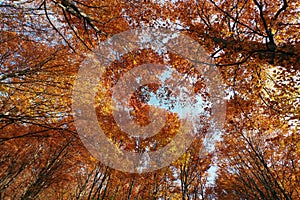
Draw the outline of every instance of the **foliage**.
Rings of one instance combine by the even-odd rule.
[[[263,199],[298,199],[300,195],[300,119],[300,47],[299,42],[300,14],[299,9],[300,3],[296,0],[236,0],[164,1],[76,0],[24,0],[20,1],[6,0],[0,2],[0,147],[0,199]],[[227,95],[226,121],[221,135],[212,150],[203,156],[202,151],[205,144],[203,137],[207,132],[210,125],[206,119],[198,119],[204,125],[189,149],[179,159],[163,169],[143,174],[127,174],[107,167],[90,155],[79,139],[74,126],[71,107],[72,103],[72,88],[80,64],[88,53],[102,41],[118,33],[138,27],[164,27],[178,31],[191,37],[204,47],[220,71]],[[139,65],[151,62],[170,65],[178,71],[200,77],[193,91],[205,97],[209,96],[208,90],[201,80],[203,75],[193,71],[193,65],[179,56],[169,53],[169,60],[149,49],[128,53],[107,68],[95,99],[95,108],[99,122],[109,139],[118,147],[134,152],[143,152],[150,147],[154,151],[169,143],[178,131],[178,115],[168,111],[167,124],[159,134],[141,141],[131,137],[119,129],[112,116],[111,95],[110,87],[127,71]],[[130,99],[135,121],[143,125],[149,123],[147,99],[140,89]],[[157,85],[147,85],[153,93],[157,93]],[[216,169],[215,175],[210,171]]]

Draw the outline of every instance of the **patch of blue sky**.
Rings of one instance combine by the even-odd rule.
[[[194,118],[192,117],[198,118],[199,116],[207,114],[204,109],[209,106],[208,102],[204,101],[200,94],[193,97],[189,95],[194,93],[188,90],[191,90],[184,85],[175,86],[167,84],[167,80],[174,79],[173,74],[174,76],[174,70],[169,67],[163,71],[163,73],[157,76],[160,80],[162,84],[160,88],[156,92],[156,94],[149,92],[150,97],[148,103],[150,105],[156,106],[178,114],[179,118],[183,119],[184,118]],[[171,88],[179,90],[179,94],[176,95],[167,93],[167,90]],[[189,81],[188,84],[192,84],[195,79],[191,77],[188,80],[186,76],[184,81]],[[176,83],[181,80],[174,80],[170,82]]]

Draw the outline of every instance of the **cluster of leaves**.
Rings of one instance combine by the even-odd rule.
[[[211,0],[189,1],[147,1],[140,3],[136,1],[60,0],[24,0],[20,1],[6,0],[0,3],[0,147],[0,199],[200,199],[297,199],[300,195],[300,105],[300,51],[299,42],[300,16],[299,9],[300,3],[296,0],[251,0],[217,1]],[[204,143],[203,138],[210,124],[204,119],[199,119],[204,128],[198,132],[190,148],[176,161],[169,166],[160,170],[143,174],[127,174],[112,169],[100,163],[88,153],[79,139],[74,126],[71,108],[72,88],[78,68],[87,53],[100,42],[117,33],[136,27],[165,27],[186,34],[201,44],[211,57],[218,68],[227,91],[227,106],[226,119],[223,130],[211,152],[202,153]],[[119,148],[135,152],[143,152],[147,147],[153,151],[162,147],[169,143],[177,132],[180,125],[177,114],[169,112],[166,125],[159,134],[141,141],[129,136],[119,128],[112,117],[111,88],[124,73],[137,66],[147,63],[157,63],[169,65],[178,71],[186,74],[202,76],[193,71],[192,64],[180,57],[169,53],[167,62],[162,56],[151,50],[146,49],[127,54],[107,67],[95,99],[95,108],[99,122],[109,139]],[[137,90],[130,100],[133,110],[131,114],[137,123],[146,126],[149,122],[147,98],[141,90]],[[203,82],[198,81],[193,90],[205,98],[208,91]],[[149,84],[150,92],[156,93],[158,85]],[[211,169],[216,169],[216,174],[212,174]]]

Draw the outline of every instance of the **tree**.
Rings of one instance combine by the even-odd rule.
[[[22,1],[7,0],[0,3],[0,102],[0,150],[0,198],[29,199],[242,199],[296,199],[300,194],[299,173],[300,82],[299,75],[300,71],[299,24],[299,3],[295,0],[252,0],[216,1],[212,0],[190,1],[146,1],[142,3],[135,1],[60,0]],[[198,156],[205,144],[203,137],[207,132],[210,125],[205,118],[198,119],[204,128],[197,131],[197,137],[185,154],[169,166],[159,170],[143,174],[128,174],[117,171],[105,166],[92,157],[80,141],[74,125],[71,107],[72,102],[71,95],[78,68],[85,57],[100,42],[128,29],[144,27],[165,27],[189,36],[199,43],[209,54],[221,73],[227,96],[226,120],[221,136],[215,136],[219,141],[206,156]],[[110,89],[121,76],[133,68],[146,63],[167,64],[179,72],[199,77],[193,90],[204,98],[209,96],[209,89],[201,80],[201,74],[194,71],[192,63],[177,55],[168,52],[168,59],[150,49],[145,49],[128,53],[107,67],[95,99],[95,106],[99,123],[112,143],[119,148],[134,152],[142,153],[159,149],[169,143],[179,130],[178,114],[168,111],[166,126],[156,135],[143,140],[135,137],[130,137],[117,126],[112,115],[113,108],[110,101],[112,94]],[[149,109],[147,92],[159,96],[158,84],[148,84],[135,91],[128,104],[133,108],[131,114],[137,124],[146,125],[150,122],[148,114]],[[208,180],[210,166],[217,165],[217,176],[211,184]],[[175,106],[169,101],[168,107]]]

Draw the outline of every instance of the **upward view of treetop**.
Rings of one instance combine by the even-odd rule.
[[[232,200],[250,200],[254,199],[271,200],[295,200],[300,198],[300,15],[300,2],[296,0],[146,0],[123,0],[1,0],[0,8],[0,199],[102,199],[129,200],[133,199]],[[189,110],[196,118],[198,129],[194,128],[193,139],[183,154],[167,166],[145,173],[127,173],[106,165],[85,146],[76,123],[75,115],[81,115],[85,110],[74,110],[74,89],[79,72],[90,64],[86,62],[94,56],[102,57],[100,45],[121,34],[135,29],[160,31],[165,30],[188,37],[208,55],[209,62],[200,63],[203,68],[214,66],[220,77],[220,81],[214,89],[206,80],[208,73],[197,70],[197,66],[183,55],[189,55],[194,46],[177,46],[181,54],[163,49],[135,49],[126,41],[118,45],[127,51],[108,64],[103,72],[97,83],[97,91],[80,85],[83,97],[94,91],[93,109],[99,124],[108,140],[117,149],[142,155],[162,149],[178,137],[181,142],[187,140],[181,134],[189,127],[180,119],[184,113],[178,99],[182,99],[194,104]],[[171,72],[183,76],[172,82],[174,89],[164,87],[154,79],[138,88],[131,94],[115,103],[113,87],[118,87],[118,81],[124,79],[117,95],[124,95],[132,81],[141,81],[134,72],[135,80],[127,80],[129,72],[150,63],[168,66]],[[165,121],[158,133],[147,137],[130,136],[119,124],[115,114],[119,102],[128,105],[127,115],[139,127],[145,127],[153,121],[159,122],[162,112],[149,114],[150,108],[155,106],[164,111]],[[223,94],[224,110],[214,110],[215,101],[210,101],[219,89]],[[191,80],[186,94],[194,93],[194,97],[190,99],[178,93],[183,80]],[[212,122],[212,114],[222,114],[225,118],[218,127]],[[87,128],[79,130],[85,136],[90,134]],[[163,72],[160,79],[167,79],[167,72]],[[140,70],[141,76],[147,76],[146,71]],[[160,69],[154,69],[151,73],[158,73]],[[83,108],[90,103],[83,101]],[[112,159],[120,159],[116,153]],[[140,129],[141,134],[149,129]],[[210,81],[217,81],[215,76]]]

